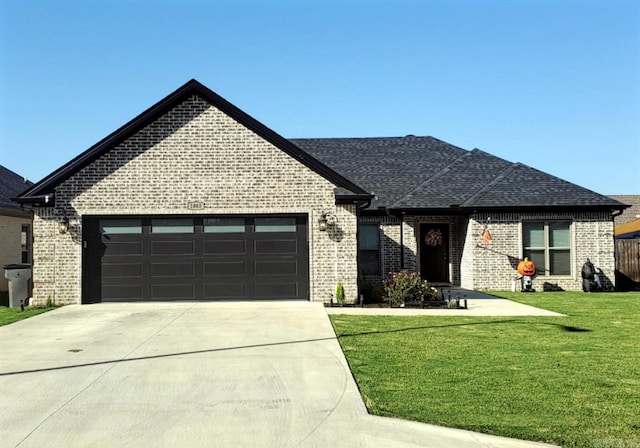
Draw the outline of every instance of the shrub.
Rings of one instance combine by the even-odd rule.
[[[379,303],[384,301],[383,297],[385,293],[384,286],[382,281],[366,280],[361,282],[360,287],[360,292],[363,297],[363,303],[367,304],[370,303]]]
[[[343,286],[341,282],[338,282],[336,288],[336,301],[339,306],[344,306],[345,304],[345,295]]]
[[[426,280],[422,280],[419,273],[404,270],[397,272],[391,272],[390,277],[385,280],[384,284],[385,298],[393,304],[397,305],[409,302],[418,302],[434,300],[437,298],[437,292]]]

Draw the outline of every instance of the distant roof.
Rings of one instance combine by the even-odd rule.
[[[24,208],[10,199],[14,198],[31,186],[32,182],[8,169],[0,165],[0,209],[4,211],[24,211]]]
[[[468,151],[432,137],[405,136],[407,137],[365,138],[293,139],[293,143],[325,164],[363,188],[376,194],[377,198],[373,202],[371,208],[430,210],[475,209],[526,208],[623,209],[624,205],[613,199],[519,163],[513,163],[477,149]]]
[[[630,205],[631,207],[627,209],[619,216],[615,217],[615,221],[616,225],[619,225],[633,221],[640,218],[640,195],[609,195],[609,197],[622,203]]]

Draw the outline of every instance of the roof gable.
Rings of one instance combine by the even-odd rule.
[[[87,166],[146,126],[186,100],[191,96],[196,95],[272,144],[296,160],[314,171],[337,186],[355,194],[366,195],[368,192],[319,161],[286,139],[253,118],[214,92],[195,80],[191,80],[184,85],[85,151],[34,185],[18,197],[19,202],[36,202],[42,196],[53,193],[56,186],[63,182],[82,169]]]

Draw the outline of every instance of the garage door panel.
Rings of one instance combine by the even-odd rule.
[[[235,299],[246,298],[248,293],[246,283],[235,281],[236,282],[230,281],[225,282],[223,281],[212,283],[204,283],[203,288],[203,292],[204,298],[221,299]]]
[[[218,262],[205,262],[203,274],[205,277],[226,276],[245,276],[247,273],[247,263],[244,261],[220,261]]]
[[[143,251],[141,241],[109,241],[108,244],[104,244],[104,256],[121,256],[138,255],[142,255]]]
[[[255,288],[255,293],[258,298],[294,298],[298,296],[298,282],[285,282],[275,283],[271,282],[263,283],[256,279]]]
[[[246,255],[247,253],[245,240],[229,240],[216,239],[212,240],[206,240],[203,244],[203,255]]]
[[[254,264],[254,272],[256,276],[288,275],[297,275],[298,271],[298,264],[296,260],[267,260],[263,261],[256,261]]]
[[[195,293],[194,284],[191,282],[179,283],[167,283],[151,284],[151,299],[195,299]]]
[[[143,274],[143,269],[142,262],[138,262],[136,263],[103,263],[102,268],[102,274],[103,278],[142,278]]]
[[[291,239],[281,239],[279,240],[259,240],[255,241],[254,254],[297,254],[298,250],[297,240]]]
[[[194,241],[190,240],[186,241],[155,241],[151,240],[151,255],[195,255],[195,246]]]
[[[170,263],[164,262],[160,263],[156,262],[151,262],[151,266],[150,275],[153,277],[189,277],[191,278],[195,276],[195,264],[192,260],[187,262],[178,262]]]
[[[102,300],[128,300],[137,299],[142,297],[142,287],[141,283],[128,285],[121,283],[109,285],[102,285]]]

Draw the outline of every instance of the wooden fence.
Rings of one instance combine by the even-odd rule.
[[[640,289],[640,239],[615,239],[616,263],[616,288],[619,290],[627,290]]]

